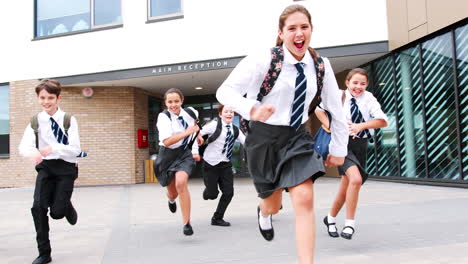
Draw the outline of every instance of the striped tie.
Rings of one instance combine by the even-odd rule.
[[[307,80],[304,74],[304,63],[296,63],[295,66],[298,72],[297,74],[295,88],[295,92],[290,121],[290,126],[297,130],[302,123],[302,116],[303,116],[306,93]]]
[[[360,111],[355,98],[351,98],[351,109],[350,107],[352,122],[358,124],[356,123],[361,123],[365,122],[365,121]],[[373,142],[373,140],[370,133],[368,129],[364,129],[357,134],[358,137],[361,138],[367,137],[372,144]]]
[[[184,128],[185,129],[189,128],[188,127],[188,125],[185,121],[182,116],[179,116],[178,119]],[[185,150],[187,147],[188,140],[190,136],[188,136],[183,139],[182,146],[183,146]]]
[[[51,128],[54,135],[58,143],[61,144],[68,145],[69,143],[67,135],[65,134],[59,126],[57,122],[51,117],[50,118],[51,124]],[[80,154],[76,157],[86,157],[88,153],[84,152],[80,152]]]
[[[225,143],[223,147],[222,154],[226,153],[226,157],[229,159],[231,159],[233,150],[234,142],[235,140],[233,134],[230,129],[231,128],[230,125],[226,125],[227,131]]]

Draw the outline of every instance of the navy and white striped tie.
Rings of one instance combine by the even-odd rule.
[[[230,129],[231,128],[230,125],[226,125],[227,131],[225,143],[223,147],[222,153],[225,154],[226,152],[226,157],[229,159],[231,159],[233,150],[234,142],[235,140],[233,134]]]
[[[290,126],[297,130],[300,126],[302,124],[302,120],[306,95],[307,80],[304,71],[304,63],[296,63],[295,66],[298,72],[297,74],[295,86],[295,92],[290,121]]]
[[[351,109],[350,107],[352,122],[356,124],[365,122],[365,121],[359,108],[356,102],[356,100],[353,96],[353,98],[351,98]],[[365,130],[361,130],[357,135],[360,139],[361,138],[367,137],[372,144],[373,140],[370,133],[368,129],[363,129]]]
[[[178,119],[184,128],[185,129],[189,128],[188,127],[187,121],[186,123],[182,116],[179,116]],[[188,136],[183,139],[182,146],[183,146],[185,150],[187,147],[188,140],[190,136]]]
[[[61,144],[67,145],[69,144],[68,137],[62,130],[59,126],[57,122],[51,117],[50,118],[51,124],[51,128],[54,135],[58,143]],[[80,154],[76,157],[86,157],[88,153],[84,152],[80,152]]]

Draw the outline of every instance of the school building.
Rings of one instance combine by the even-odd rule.
[[[322,55],[329,58],[340,87],[344,89],[344,77],[349,69],[360,66],[370,70],[371,79],[368,90],[375,94],[389,118],[389,126],[377,132],[374,143],[369,144],[369,172],[375,179],[461,186],[468,186],[468,66],[468,28],[467,24],[468,2],[461,0],[370,0],[348,1],[238,0],[234,1],[204,0],[37,0],[33,1],[0,1],[0,33],[3,37],[0,46],[0,188],[30,186],[35,183],[34,167],[30,161],[19,156],[18,145],[31,116],[40,111],[33,87],[43,78],[56,78],[63,84],[61,108],[73,114],[78,120],[82,148],[90,155],[80,160],[80,172],[76,185],[126,184],[152,182],[150,160],[158,151],[158,135],[155,127],[157,115],[163,109],[162,94],[172,86],[181,89],[186,97],[184,106],[194,106],[198,111],[203,122],[217,117],[215,91],[245,55],[274,46],[279,15],[286,5],[296,3],[305,5],[312,14],[313,30],[311,45]],[[234,162],[237,177],[248,177],[241,146],[236,146]],[[329,175],[336,175],[336,170],[330,170]]]

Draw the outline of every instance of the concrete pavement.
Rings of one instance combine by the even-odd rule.
[[[64,220],[50,220],[53,263],[123,263],[169,263],[173,264],[220,263],[297,263],[294,235],[294,217],[289,195],[285,194],[283,203],[284,209],[274,216],[275,238],[272,242],[266,242],[259,233],[256,220],[256,207],[258,200],[250,179],[235,179],[235,195],[224,220],[231,221],[232,227],[215,227],[210,225],[210,219],[218,201],[203,201],[202,196],[203,184],[200,179],[191,179],[189,185],[192,197],[192,223],[195,234],[191,237],[185,237],[182,233],[182,221],[179,209],[175,215],[168,211],[164,188],[157,184],[146,184],[76,188],[72,200],[79,214],[77,226],[71,226]],[[345,263],[408,263],[415,264],[468,263],[468,190],[464,189],[369,181],[363,186],[358,207],[356,233],[351,241],[340,238],[329,238],[322,222],[335,195],[339,181],[335,178],[320,178],[315,185],[315,206],[317,229],[315,262],[320,264]],[[34,228],[30,212],[33,192],[32,188],[0,189],[0,248],[0,263],[30,263],[37,255]],[[342,211],[338,217],[338,228],[343,227],[344,215]]]

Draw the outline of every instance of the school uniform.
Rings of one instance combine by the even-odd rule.
[[[218,90],[216,96],[220,102],[249,120],[252,107],[257,107],[261,104],[271,105],[276,109],[271,117],[264,122],[250,122],[250,133],[246,136],[245,146],[249,171],[254,180],[254,184],[261,198],[265,198],[272,194],[275,190],[298,185],[308,179],[314,180],[325,173],[322,158],[312,150],[313,140],[312,136],[306,132],[304,125],[308,119],[309,106],[317,91],[316,73],[312,56],[308,51],[300,63],[303,63],[303,73],[307,80],[306,84],[304,106],[299,128],[296,129],[290,125],[295,94],[296,80],[299,71],[296,65],[298,62],[283,44],[284,59],[281,71],[271,92],[260,102],[256,100],[261,85],[270,66],[271,55],[268,50],[257,55],[244,58]],[[341,103],[341,94],[335,79],[334,74],[328,59],[324,58],[325,69],[324,84],[321,97],[325,107],[331,114],[335,122],[332,123],[332,139],[329,147],[331,155],[342,157],[346,156],[347,130]]]
[[[181,117],[187,126],[193,126],[196,122],[182,107],[178,116],[168,110],[170,118],[163,112],[158,115],[157,126],[159,134],[159,143],[160,147],[157,159],[154,164],[154,168],[155,174],[160,184],[164,187],[170,184],[174,177],[177,171],[183,171],[190,175],[195,165],[195,161],[192,154],[192,149],[194,153],[198,153],[198,147],[196,139],[191,150],[188,146],[188,144],[194,135],[189,136],[169,146],[165,146],[163,142],[165,139],[183,132],[187,129],[182,122]],[[198,117],[198,112],[192,108],[192,109]]]
[[[368,141],[374,134],[374,129],[368,129],[368,133],[364,131],[359,134],[361,135],[349,135],[348,152],[343,165],[338,167],[339,174],[344,176],[347,169],[353,166],[357,166],[360,172],[362,179],[362,184],[366,181],[368,177],[366,170],[367,154]],[[369,121],[373,119],[383,119],[387,122],[388,118],[381,108],[380,104],[371,92],[365,91],[360,97],[353,97],[347,89],[345,92],[345,100],[343,105],[345,110],[346,119],[348,123],[353,123],[352,112],[352,100],[358,105],[358,109],[361,113],[364,121]]]
[[[47,212],[50,206],[50,216],[55,219],[60,219],[73,213],[76,213],[70,200],[73,192],[74,182],[78,176],[77,157],[81,152],[77,121],[74,117],[71,117],[68,133],[68,144],[58,143],[52,128],[54,120],[59,127],[64,132],[63,123],[65,113],[59,108],[57,112],[51,116],[44,111],[38,114],[38,150],[48,146],[52,146],[52,152],[43,158],[42,162],[35,166],[37,173],[34,194],[34,201],[31,210],[37,234],[36,239],[40,256],[45,255],[50,255],[51,251],[49,236],[49,228]],[[36,137],[30,123],[25,130],[19,146],[19,154],[25,157],[29,157],[36,148]]]
[[[204,152],[203,159],[203,175],[205,187],[206,187],[203,193],[203,197],[205,200],[209,199],[213,200],[216,199],[219,193],[218,186],[222,193],[216,210],[213,216],[216,219],[223,219],[226,210],[231,201],[234,194],[232,164],[230,158],[231,153],[229,149],[231,137],[227,137],[229,130],[229,135],[234,136],[234,131],[233,124],[228,124],[221,119],[221,133],[214,141],[209,143]],[[204,126],[200,133],[202,136],[214,134],[216,130],[218,121],[212,121]],[[235,141],[244,144],[245,140],[244,134],[240,131]]]

